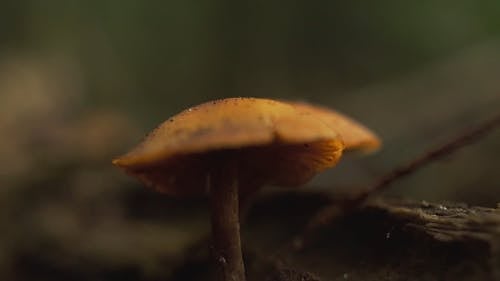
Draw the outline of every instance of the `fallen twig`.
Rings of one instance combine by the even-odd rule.
[[[455,152],[464,147],[480,140],[496,127],[500,126],[500,113],[492,118],[478,125],[463,132],[449,141],[434,148],[422,154],[411,161],[396,168],[390,172],[382,176],[366,189],[355,197],[352,201],[352,203],[361,203],[372,195],[385,189],[391,184],[397,180],[399,180],[406,176],[411,174],[424,166]]]

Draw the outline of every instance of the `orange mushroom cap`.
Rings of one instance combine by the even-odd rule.
[[[114,160],[112,162],[157,191],[173,195],[193,195],[205,193],[209,174],[218,167],[224,167],[219,161],[226,161],[227,155],[231,155],[232,163],[237,166],[241,192],[249,191],[267,183],[283,186],[293,186],[303,184],[320,171],[335,165],[341,156],[344,146],[341,136],[324,122],[319,120],[314,112],[307,111],[287,103],[267,99],[249,98],[229,98],[202,104],[183,111],[167,120],[146,137],[144,141],[128,153]]]
[[[307,112],[314,115],[334,130],[341,136],[345,146],[345,150],[349,151],[358,150],[364,152],[374,152],[381,146],[381,142],[378,136],[372,131],[358,122],[347,116],[334,110],[321,106],[314,105],[303,102],[289,102],[301,111]]]

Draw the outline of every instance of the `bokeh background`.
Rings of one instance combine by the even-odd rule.
[[[3,280],[129,280],[153,280],[168,273],[188,246],[208,231],[207,210],[203,199],[178,201],[151,193],[110,165],[110,159],[124,152],[162,121],[186,107],[217,98],[240,96],[250,96],[309,101],[331,107],[353,116],[378,133],[385,142],[378,154],[362,158],[350,155],[336,168],[316,178],[310,188],[332,191],[361,187],[389,170],[498,112],[500,107],[500,1],[377,1],[360,3],[345,1],[289,1],[281,3],[258,1],[248,3],[223,0],[203,1],[35,1],[3,0],[0,4],[0,272]],[[483,140],[393,185],[390,195],[433,201],[456,201],[485,206],[495,206],[500,200],[500,134],[497,130]]]

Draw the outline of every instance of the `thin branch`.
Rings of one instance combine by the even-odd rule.
[[[446,156],[456,152],[464,147],[480,140],[489,133],[493,131],[496,127],[500,126],[500,114],[495,116],[474,127],[467,130],[447,142],[436,147],[420,155],[410,162],[397,167],[395,169],[381,177],[361,193],[357,195],[350,203],[362,203],[372,195],[381,191],[389,187],[392,183],[405,177],[415,172],[421,168]]]

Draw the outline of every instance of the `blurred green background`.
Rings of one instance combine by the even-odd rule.
[[[188,245],[208,230],[207,213],[202,200],[180,201],[152,194],[111,166],[109,159],[124,152],[162,121],[185,108],[212,99],[236,96],[251,96],[310,101],[337,109],[361,121],[378,133],[384,141],[384,147],[378,154],[363,158],[348,155],[338,167],[316,178],[310,187],[332,191],[363,186],[382,174],[498,111],[500,107],[500,1],[377,1],[365,3],[338,1],[237,2],[224,0],[204,1],[34,1],[3,0],[0,4],[0,157],[0,275],[5,280],[47,280],[55,277],[76,280],[153,280],[168,273]],[[480,142],[395,184],[389,193],[414,199],[459,201],[487,206],[500,202],[500,134],[498,130]]]

